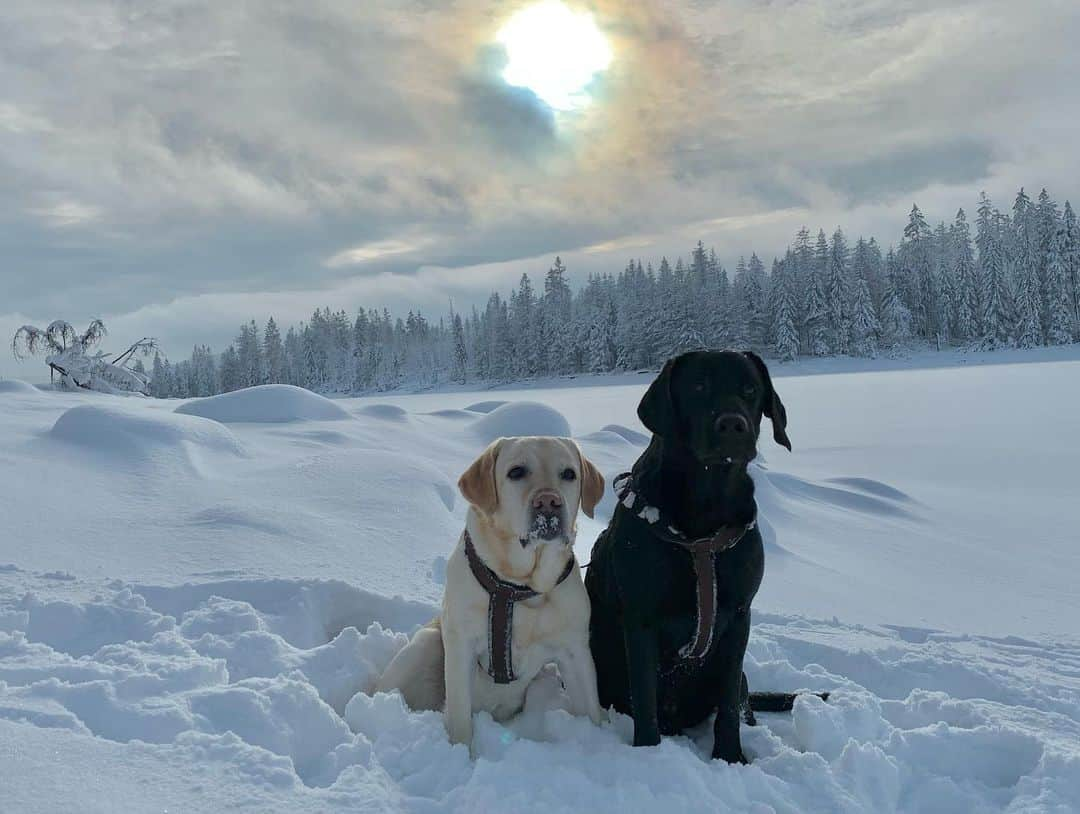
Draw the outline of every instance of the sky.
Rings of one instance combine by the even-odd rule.
[[[728,265],[755,250],[769,263],[802,225],[895,240],[914,201],[934,223],[973,205],[984,188],[1005,208],[1018,187],[1049,188],[1059,201],[1080,194],[1080,3],[1070,0],[595,0],[567,5],[590,13],[611,47],[611,62],[587,87],[587,104],[555,111],[527,87],[510,86],[502,77],[509,58],[497,32],[531,0],[154,0],[5,0],[0,33],[0,333],[8,337],[22,323],[107,321],[110,348],[152,334],[173,358],[185,358],[196,341],[221,350],[247,319],[299,322],[316,307],[420,309],[434,317],[512,288],[523,271],[538,281],[558,253],[578,281],[591,272],[620,270],[629,259],[683,255],[701,238]],[[19,363],[0,351],[0,374],[41,380],[41,361]],[[547,47],[554,63],[568,58],[557,35]]]

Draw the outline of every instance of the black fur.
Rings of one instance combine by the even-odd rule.
[[[585,583],[592,603],[590,637],[602,705],[633,715],[635,745],[658,744],[661,734],[676,734],[715,713],[713,758],[745,763],[739,736],[740,717],[752,723],[754,697],[748,694],[742,664],[749,632],[751,605],[764,573],[763,540],[755,527],[732,549],[716,555],[718,602],[713,644],[705,659],[681,662],[676,651],[691,638],[696,619],[695,580],[690,555],[652,533],[650,525],[620,504],[594,547]],[[755,517],[754,488],[746,467],[755,454],[762,416],[772,419],[774,439],[789,449],[786,410],[774,389],[764,362],[753,353],[692,352],[670,360],[650,387],[637,410],[641,421],[654,433],[649,447],[633,467],[634,480],[646,500],[690,538],[705,537],[721,527],[746,525]],[[760,697],[769,708],[790,707],[793,697],[774,695]]]

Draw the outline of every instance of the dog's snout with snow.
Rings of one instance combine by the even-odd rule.
[[[533,496],[531,502],[531,511],[530,538],[548,541],[561,537],[566,541],[566,531],[565,502],[560,492],[555,489],[546,488],[537,491]]]

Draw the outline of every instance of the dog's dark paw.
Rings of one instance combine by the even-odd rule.
[[[646,746],[655,746],[660,744],[661,737],[659,732],[650,732],[640,733],[635,731],[633,743],[633,747]]]
[[[757,725],[757,722],[755,714],[753,710],[748,703],[740,708],[741,717],[744,724],[752,727]]]
[[[712,755],[712,759],[717,760],[722,760],[730,764],[735,764],[748,765],[750,761],[747,759],[740,746],[732,748],[714,748]]]

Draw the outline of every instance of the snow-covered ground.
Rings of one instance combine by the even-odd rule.
[[[746,664],[752,687],[834,690],[829,703],[803,698],[792,715],[763,715],[761,727],[743,730],[750,767],[707,761],[709,732],[633,750],[630,720],[620,716],[599,728],[568,716],[552,675],[534,685],[525,713],[506,727],[480,716],[478,761],[447,742],[440,714],[407,712],[396,697],[363,693],[409,632],[434,614],[445,563],[465,515],[455,478],[487,440],[500,434],[571,433],[610,478],[633,462],[645,439],[633,413],[647,375],[559,387],[334,400],[276,386],[187,403],[52,392],[0,381],[0,811],[484,811],[1015,812],[1080,812],[1080,550],[1074,517],[1080,486],[1080,361],[837,374],[789,370],[777,383],[789,413],[794,454],[768,444],[755,473],[767,542],[767,567]],[[583,521],[578,547],[582,560],[613,508],[610,492],[593,521]]]

